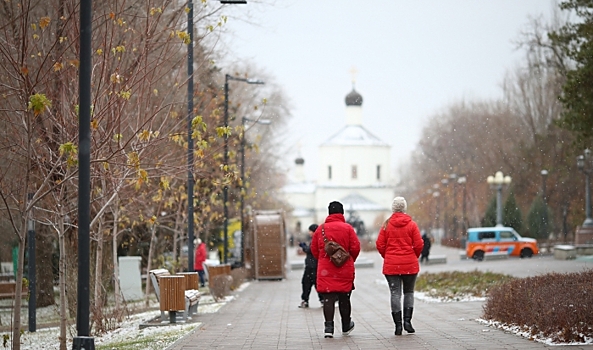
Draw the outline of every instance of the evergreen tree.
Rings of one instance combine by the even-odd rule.
[[[530,209],[528,216],[528,236],[536,238],[547,239],[549,235],[552,228],[551,221],[550,223],[551,214],[548,207],[544,202],[541,196],[537,196],[533,202]]]
[[[517,205],[515,197],[513,192],[511,191],[504,205],[503,212],[503,225],[506,227],[511,227],[515,229],[520,234],[522,229],[523,224],[522,219],[522,214],[520,209]]]
[[[496,196],[494,196],[490,201],[489,205],[484,216],[482,220],[482,226],[485,227],[491,227],[496,225]]]

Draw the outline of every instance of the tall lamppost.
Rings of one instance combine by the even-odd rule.
[[[431,193],[433,194],[432,195],[435,200],[435,219],[434,221],[435,225],[434,225],[438,230],[439,226],[439,198],[440,194],[439,191],[435,191]]]
[[[456,184],[457,174],[453,173],[449,175],[449,179],[451,182],[453,189],[453,218],[452,216],[453,222],[453,229],[452,233],[451,238],[456,239],[457,237],[457,218],[456,214],[457,206],[457,195],[456,188],[457,188]]]
[[[225,74],[224,95],[224,125],[225,129],[228,128],[228,104],[229,84],[229,80],[244,82],[248,84],[264,84],[264,82],[256,79],[250,79],[232,76],[228,74]],[[228,197],[228,186],[224,183],[223,192],[223,200],[224,222],[224,228],[223,232],[224,236],[223,241],[223,263],[227,263],[228,249],[228,203],[227,205]],[[228,134],[225,130],[224,143],[223,165],[225,169],[228,165]]]
[[[245,186],[245,134],[246,130],[245,127],[245,123],[248,122],[264,125],[269,125],[271,122],[271,120],[265,119],[256,119],[254,120],[243,117],[242,120],[242,130],[243,134],[241,140],[241,145],[240,149],[241,155],[241,181],[240,204],[241,228],[241,266],[244,266],[244,253],[245,235],[244,231],[245,226],[244,215],[244,208]]]
[[[544,169],[540,171],[542,178],[542,199],[545,205],[546,203],[547,205],[546,190],[546,180],[548,173],[548,171]]]
[[[503,226],[502,215],[502,191],[503,185],[509,185],[511,182],[511,176],[504,176],[501,171],[497,171],[494,176],[488,176],[487,183],[493,188],[497,189],[497,213],[496,226]]]
[[[449,234],[448,232],[447,213],[448,202],[447,201],[446,194],[445,190],[448,185],[449,181],[448,178],[446,178],[441,180],[441,183],[443,187],[442,193],[443,192],[442,198],[443,204],[442,212],[443,210],[443,233],[445,238],[448,238]]]
[[[593,170],[591,162],[591,152],[588,148],[584,151],[584,155],[579,155],[577,158],[577,165],[578,169],[584,173],[586,177],[586,211],[586,218],[581,227],[593,227],[593,220],[591,217],[591,209],[590,186],[590,175]]]
[[[464,237],[465,234],[467,229],[466,222],[466,186],[467,180],[466,176],[459,176],[457,180],[458,184],[463,186],[462,201],[462,224],[463,222],[462,229],[463,229],[461,237]],[[461,248],[465,248],[465,242],[464,241]]]

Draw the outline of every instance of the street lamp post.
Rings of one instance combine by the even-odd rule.
[[[243,117],[242,120],[242,130],[243,134],[241,140],[240,153],[241,151],[241,181],[240,204],[241,228],[241,266],[244,266],[244,253],[245,235],[244,231],[245,226],[244,215],[244,208],[245,186],[245,131],[246,133],[245,124],[246,122],[250,122],[265,125],[269,125],[271,122],[271,120],[263,119],[259,119],[253,120]]]
[[[591,152],[588,148],[584,151],[584,155],[579,155],[577,158],[577,165],[578,169],[584,173],[586,177],[586,209],[586,218],[581,227],[593,227],[593,220],[591,217],[590,178],[590,175],[593,170],[591,164]]]
[[[264,84],[264,82],[259,80],[235,77],[225,73],[224,96],[224,125],[225,129],[228,128],[228,104],[229,84],[229,80],[233,80],[247,83],[248,84]],[[227,205],[228,197],[228,186],[223,183],[223,210],[224,214],[223,247],[223,263],[227,263],[228,249],[228,203]],[[224,142],[223,167],[225,170],[228,165],[228,132],[225,131]]]
[[[544,169],[542,171],[541,169],[542,183],[542,199],[545,205],[546,203],[547,205],[546,190],[546,180],[548,173],[548,171]]]
[[[511,176],[504,176],[501,171],[497,171],[494,176],[488,176],[487,181],[490,186],[497,189],[497,213],[496,226],[503,226],[502,213],[502,191],[503,185],[509,185],[511,182]]]
[[[453,188],[453,227],[452,238],[455,239],[457,238],[457,218],[456,214],[457,206],[457,198],[456,185],[457,174],[453,173],[449,175],[449,178],[452,184]]]
[[[441,180],[441,184],[443,185],[443,210],[442,208],[443,214],[443,228],[444,238],[448,238],[449,234],[448,230],[447,215],[447,206],[448,208],[447,198],[445,198],[446,192],[445,194],[445,189],[448,185],[449,181],[447,178]]]
[[[463,232],[461,236],[463,238],[465,234],[467,229],[466,222],[466,186],[467,180],[466,176],[459,176],[457,180],[458,184],[463,186],[462,201],[462,228]],[[462,243],[462,248],[465,248],[465,243]]]

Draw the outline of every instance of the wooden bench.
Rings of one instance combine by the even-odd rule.
[[[14,281],[11,281],[7,282],[0,282],[0,299],[13,299],[15,298],[16,288],[16,282]],[[26,298],[28,295],[28,289],[23,286],[21,296],[21,298]]]
[[[202,294],[196,289],[188,289],[192,284],[185,281],[192,279],[191,274],[189,278],[185,274],[171,275],[169,271],[165,269],[150,270],[149,274],[158,300],[160,305],[161,315],[161,319],[165,322],[165,311],[169,312],[170,323],[176,323],[176,311],[183,311],[183,319],[186,320],[192,315],[197,313],[198,305]]]

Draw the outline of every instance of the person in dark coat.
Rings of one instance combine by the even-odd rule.
[[[345,222],[343,205],[339,202],[334,201],[329,204],[328,210],[329,214],[324,223],[318,227],[313,236],[311,244],[311,251],[314,257],[318,259],[317,278],[317,291],[324,295],[323,311],[325,321],[324,337],[333,339],[334,327],[335,302],[338,301],[342,325],[342,335],[348,335],[354,329],[354,323],[351,318],[351,305],[350,298],[354,285],[355,270],[354,264],[360,252],[360,242],[352,226]],[[335,266],[324,250],[324,234],[328,240],[336,242],[342,246],[350,255],[347,261],[340,267]]]
[[[424,245],[421,253],[420,262],[423,263],[425,259],[427,263],[429,260],[429,255],[431,246],[431,242],[430,238],[426,232],[423,232],[422,237],[422,238]]]
[[[302,288],[301,303],[298,308],[309,308],[309,298],[312,288],[312,287],[316,285],[317,273],[317,260],[311,252],[310,244],[308,245],[304,242],[300,242],[299,245],[306,254],[305,263],[304,273],[302,279]],[[313,224],[308,227],[309,233],[309,239],[310,241],[312,236],[318,227],[318,224]],[[323,296],[317,290],[318,297],[321,304],[323,305]]]
[[[380,230],[376,243],[376,248],[384,260],[382,271],[387,280],[391,296],[391,311],[395,326],[395,335],[402,335],[402,288],[403,290],[403,328],[409,333],[415,332],[411,322],[414,304],[414,289],[417,275],[420,270],[418,258],[423,248],[424,244],[417,225],[408,214],[405,214],[407,203],[403,197],[395,197],[392,203],[392,209],[393,213]]]

